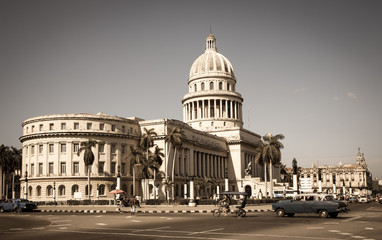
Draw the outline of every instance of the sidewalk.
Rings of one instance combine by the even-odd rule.
[[[37,208],[42,212],[51,212],[84,213],[117,213],[118,209],[116,205],[58,205],[41,205]],[[213,210],[217,208],[215,205],[199,205],[195,207],[191,207],[186,205],[156,205],[158,206],[150,205],[143,205],[139,208],[137,208],[137,213],[212,213]],[[247,205],[244,209],[248,212],[257,212],[272,211],[271,204],[263,204],[261,205]],[[130,207],[122,207],[121,211],[126,213],[130,213]],[[231,210],[234,210],[235,206],[231,206]]]

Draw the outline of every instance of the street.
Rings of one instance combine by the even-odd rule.
[[[291,217],[276,217],[274,212],[249,213],[243,218],[237,218],[233,215],[214,217],[211,213],[185,214],[152,214],[146,213],[131,217],[128,213],[110,213],[104,214],[82,213],[75,214],[71,213],[25,213],[19,214],[6,213],[0,214],[0,238],[5,240],[18,239],[48,239],[52,240],[67,239],[140,239],[158,239],[162,238],[173,239],[310,239],[314,240],[325,239],[382,239],[382,205],[375,203],[367,204],[349,204],[350,212],[339,214],[339,218],[329,218],[323,219],[314,214],[302,214]]]

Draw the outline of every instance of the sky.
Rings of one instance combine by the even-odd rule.
[[[282,163],[290,166],[295,157],[299,166],[310,167],[314,164],[332,166],[355,163],[359,146],[374,177],[382,178],[382,153],[380,141],[382,134],[382,78],[382,1],[323,0],[319,1],[266,0],[262,1],[153,1],[100,1],[96,0],[34,1],[0,0],[0,143],[9,146],[22,147],[19,138],[22,134],[21,123],[28,118],[43,115],[73,113],[103,113],[114,116],[142,118],[148,120],[167,118],[182,120],[182,98],[188,91],[187,81],[192,62],[204,52],[205,40],[211,29],[216,38],[218,51],[231,61],[237,80],[236,89],[243,97],[243,119],[245,128],[262,136],[268,133],[284,135],[282,154]]]

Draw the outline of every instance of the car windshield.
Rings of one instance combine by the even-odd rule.
[[[326,201],[330,201],[334,200],[333,196],[329,195],[325,196],[323,200]]]

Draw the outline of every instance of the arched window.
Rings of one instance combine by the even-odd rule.
[[[210,90],[214,90],[214,82],[210,82]]]
[[[201,83],[201,90],[204,91],[205,89],[205,84],[203,83]]]
[[[79,191],[79,186],[77,185],[73,185],[72,188],[72,195],[74,195],[74,193]]]
[[[53,189],[51,185],[48,185],[46,190],[47,194],[47,196],[52,196],[53,194]]]
[[[28,196],[30,196],[31,197],[33,192],[31,191],[33,190],[31,186],[29,186],[28,191]]]
[[[112,186],[111,184],[110,191],[111,191],[116,189],[116,185],[114,183]]]
[[[198,85],[194,84],[194,92],[198,91],[197,90],[197,86]]]
[[[58,191],[59,189],[58,194],[60,196],[65,196],[65,186],[64,185],[60,185]]]
[[[99,195],[105,195],[105,186],[106,185],[103,184],[99,185],[98,191],[99,189]]]
[[[41,195],[41,186],[37,186],[36,189],[36,194],[39,198]]]
[[[219,90],[222,90],[223,88],[223,83],[221,82],[219,82]]]
[[[85,190],[85,195],[89,195],[88,186],[89,185],[86,185]],[[90,194],[91,196],[92,189],[92,185],[90,185]]]

